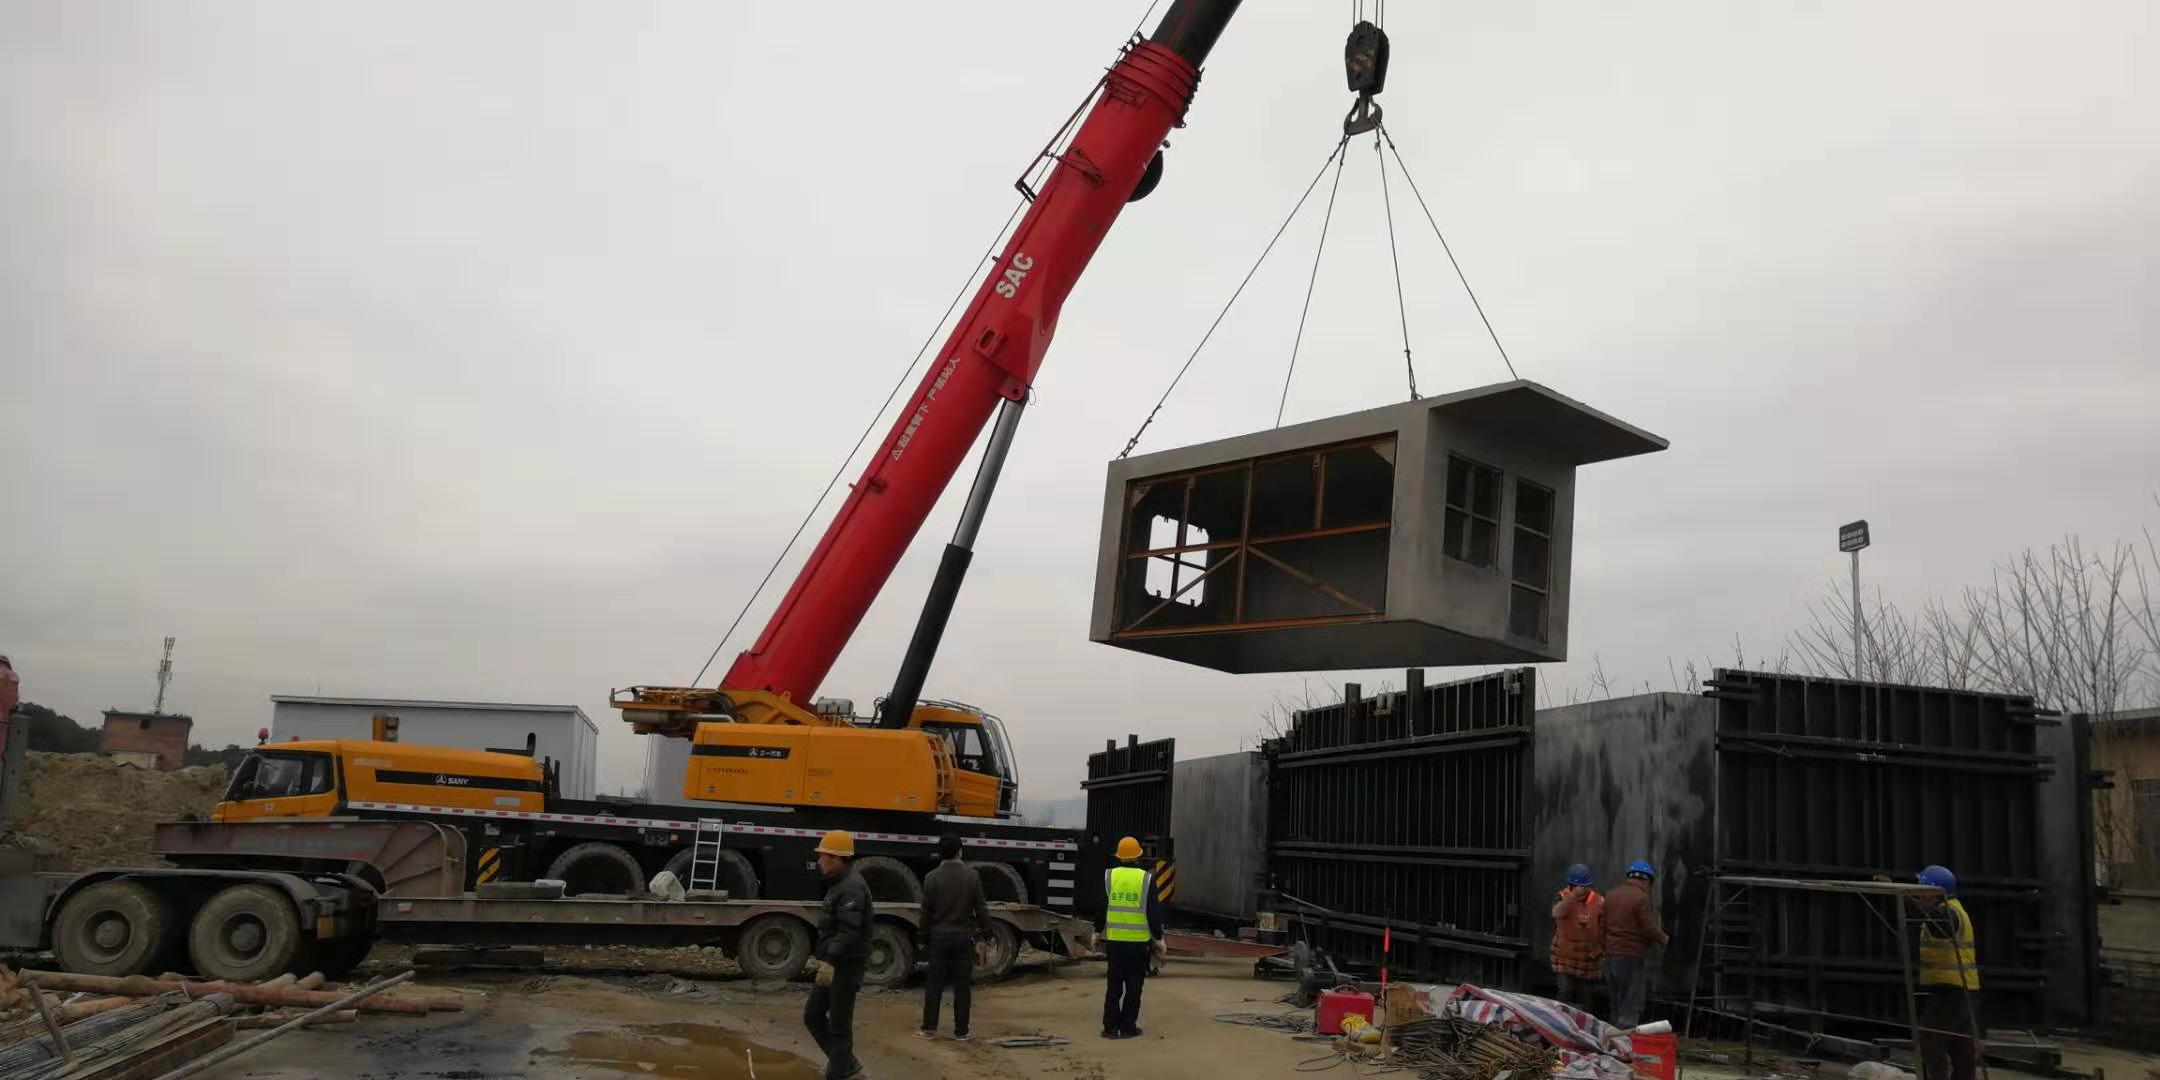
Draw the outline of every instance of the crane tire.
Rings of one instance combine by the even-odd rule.
[[[215,894],[197,910],[188,932],[189,955],[198,973],[211,979],[236,982],[257,982],[289,971],[305,949],[298,914],[288,896],[280,890],[261,884],[233,885]]]
[[[971,864],[981,881],[985,900],[992,903],[1005,902],[1028,903],[1028,889],[1024,878],[1016,868],[1005,863],[982,862]]]
[[[160,960],[171,953],[175,926],[164,900],[142,883],[116,880],[96,883],[74,894],[63,904],[52,926],[52,947],[61,968],[70,972],[106,976],[127,976],[156,971]]]
[[[754,866],[741,852],[731,849],[723,849],[719,852],[715,888],[726,892],[729,900],[752,900],[760,898],[761,883]],[[685,848],[674,855],[665,866],[665,870],[673,873],[686,889],[691,888],[692,849]]]
[[[869,888],[874,902],[889,903],[920,904],[923,898],[923,888],[919,876],[902,861],[888,856],[870,856],[854,860],[853,867]]]
[[[545,877],[565,882],[564,896],[594,893],[633,896],[643,892],[647,882],[637,861],[621,847],[607,842],[583,842],[567,848],[552,861]]]

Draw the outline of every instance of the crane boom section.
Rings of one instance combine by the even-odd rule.
[[[1168,44],[1133,42],[1105,78],[1100,93],[989,273],[753,646],[739,656],[720,684],[727,691],[763,691],[801,703],[809,701],[964,459],[1001,399],[1024,400],[1048,349],[1061,308],[1170,130],[1182,120],[1197,82],[1198,67]]]

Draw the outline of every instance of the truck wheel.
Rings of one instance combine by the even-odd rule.
[[[156,970],[156,963],[168,953],[172,928],[164,901],[143,884],[118,880],[96,883],[75,894],[63,905],[53,923],[52,946],[60,967],[70,972],[106,976],[136,975]]]
[[[228,887],[215,895],[197,911],[189,932],[189,954],[198,972],[211,979],[239,982],[255,982],[289,971],[303,948],[298,916],[286,894],[265,885],[251,884]]]
[[[1025,880],[1016,868],[1008,864],[984,862],[972,864],[981,882],[986,901],[994,903],[1001,902],[1027,903],[1028,895]]]
[[[726,892],[730,900],[751,900],[760,898],[760,881],[753,866],[747,857],[732,849],[723,849],[719,852],[715,887]],[[664,869],[673,872],[686,889],[692,888],[690,875],[693,851],[686,848],[671,858]]]
[[[811,955],[812,940],[809,927],[799,918],[785,914],[768,914],[751,920],[740,933],[735,951],[735,960],[739,969],[753,979],[776,980],[791,979],[800,974]]]
[[[1017,960],[1020,948],[1019,935],[1010,924],[993,919],[990,940],[990,956],[987,963],[978,963],[974,970],[974,979],[981,981],[1001,979],[1010,974]]]
[[[923,888],[920,879],[913,870],[897,859],[884,856],[872,856],[854,860],[854,867],[869,888],[874,901],[892,903],[921,904],[923,897]]]
[[[888,989],[900,987],[915,973],[915,949],[910,933],[898,924],[886,921],[879,921],[873,924],[864,974],[864,985]]]
[[[593,893],[633,896],[645,891],[646,880],[639,865],[631,855],[614,844],[602,842],[587,842],[577,844],[565,850],[552,861],[545,877],[565,881],[565,896]]]

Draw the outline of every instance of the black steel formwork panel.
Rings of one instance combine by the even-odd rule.
[[[1706,694],[1718,703],[1715,873],[1846,880],[1880,874],[1906,882],[1924,865],[1939,863],[1958,873],[1961,899],[1974,920],[1987,1015],[1994,1024],[2038,1026],[2047,1020],[2043,997],[2051,935],[2046,916],[2038,806],[2052,760],[2038,751],[2037,726],[2053,723],[2026,697],[1720,669]],[[1845,896],[1804,892],[1753,895],[1723,913],[1720,930],[1732,945],[1716,973],[1728,981],[1719,994],[1747,997],[1774,1010],[1829,1020],[1847,1016],[1902,1025],[1907,1010],[1898,939],[1863,904]]]
[[[1379,964],[1383,931],[1394,931],[1389,967],[1402,977],[1435,981],[1460,980],[1502,987],[1523,986],[1527,950],[1523,922],[1530,813],[1534,671],[1525,668],[1428,688],[1413,670],[1409,690],[1367,699],[1350,692],[1343,703],[1298,712],[1288,732],[1264,746],[1269,772],[1268,863],[1276,910],[1294,919],[1305,936],[1349,964]]]
[[[1125,835],[1139,839],[1149,862],[1171,858],[1171,814],[1175,750],[1175,738],[1141,742],[1129,735],[1124,747],[1110,741],[1104,751],[1089,755],[1087,779],[1081,784],[1087,795],[1086,837],[1082,846],[1076,895],[1081,912],[1098,912],[1103,902],[1103,871],[1113,864],[1115,846]]]

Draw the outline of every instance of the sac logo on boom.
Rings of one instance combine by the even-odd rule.
[[[1009,268],[1004,272],[1003,279],[995,284],[994,289],[1002,298],[1013,299],[1028,273],[1032,269],[1035,261],[1024,253],[1016,253]]]

